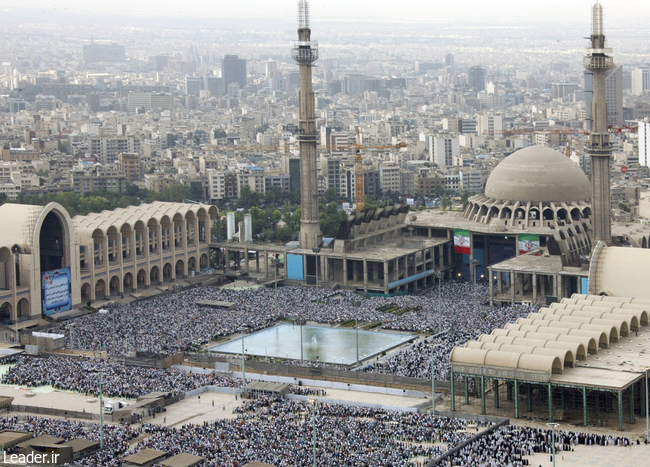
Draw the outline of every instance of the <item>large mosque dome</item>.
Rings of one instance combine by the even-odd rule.
[[[492,172],[486,184],[485,193],[471,197],[463,216],[480,223],[509,226],[518,226],[522,228],[557,227],[569,224],[580,224],[590,217],[591,185],[587,177],[578,166],[563,154],[543,146],[531,146],[518,151],[504,159]]]
[[[587,177],[579,167],[566,156],[552,149],[542,146],[531,146],[518,151],[503,160],[493,171],[486,184],[485,195],[489,198],[500,200],[510,200],[524,202],[564,202],[589,200],[591,196],[591,186]]]

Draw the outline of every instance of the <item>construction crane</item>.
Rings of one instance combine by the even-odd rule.
[[[358,126],[356,129],[356,133],[357,145],[352,147],[356,150],[355,159],[355,190],[356,212],[358,214],[364,209],[364,200],[365,196],[364,191],[364,181],[363,160],[363,156],[360,150],[367,149],[401,149],[409,146],[405,143],[399,143],[395,145],[381,146],[361,146],[361,138]]]
[[[364,204],[364,187],[363,156],[361,151],[364,150],[400,149],[409,147],[406,143],[400,142],[395,145],[375,146],[362,146],[359,128],[357,126],[356,131],[356,144],[352,145],[320,145],[318,149],[330,151],[336,151],[355,150],[355,191],[356,211],[358,215],[363,210]],[[276,152],[279,151],[288,151],[289,144],[264,146],[252,145],[228,146],[222,146],[208,145],[205,149],[210,151],[235,152],[260,151]]]

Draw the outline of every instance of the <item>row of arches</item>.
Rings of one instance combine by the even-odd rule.
[[[31,312],[30,303],[28,298],[21,298],[16,305],[15,309],[11,302],[7,300],[0,304],[0,321],[4,324],[14,323],[17,316],[18,322],[26,321],[30,318]]]
[[[543,227],[558,226],[577,223],[590,218],[591,214],[590,206],[573,202],[569,203],[535,203],[505,202],[488,198],[483,195],[479,195],[470,199],[463,216],[478,223],[489,224],[496,219],[500,220],[506,225],[532,227]]]
[[[151,255],[157,255],[167,251],[174,251],[209,242],[211,222],[218,214],[215,207],[209,207],[215,210],[199,208],[196,213],[190,210],[185,213],[165,214],[159,218],[139,219],[135,222],[125,221],[108,226],[100,225],[89,231],[92,243],[88,257],[83,256],[85,261],[91,261],[90,253],[95,266],[105,266],[107,260],[112,263],[122,260],[133,261],[135,257],[145,257]]]
[[[94,284],[89,281],[82,282],[81,289],[81,296],[82,302],[107,299],[111,297],[116,297],[135,292],[140,289],[144,289],[154,285],[161,285],[165,283],[173,282],[177,278],[185,276],[185,262],[181,259],[174,264],[170,262],[164,263],[162,269],[157,265],[151,266],[148,272],[145,268],[141,268],[135,273],[126,271],[121,279],[118,274],[112,274],[108,282],[103,278],[97,279]],[[208,254],[202,254],[198,260],[194,257],[190,257],[187,262],[187,269],[190,273],[195,272],[209,266]]]

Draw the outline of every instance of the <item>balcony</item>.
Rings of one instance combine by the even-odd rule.
[[[294,41],[292,49],[292,58],[300,64],[307,63],[311,63],[319,59],[318,41]]]

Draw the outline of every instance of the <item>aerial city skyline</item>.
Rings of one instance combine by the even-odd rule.
[[[453,3],[314,0],[236,3],[115,2],[92,6],[75,0],[52,4],[38,0],[24,5],[0,4],[7,28],[0,29],[0,408],[0,438],[4,452],[22,464],[95,466],[302,467],[545,466],[644,465],[650,452],[649,336],[650,311],[650,8],[644,3],[545,2],[542,6],[510,1]]]

